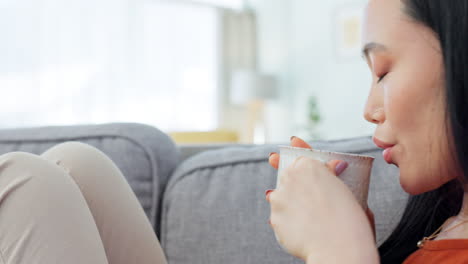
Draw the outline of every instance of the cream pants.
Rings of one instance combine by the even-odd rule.
[[[82,264],[164,264],[166,261],[158,240],[140,204],[122,174],[113,162],[101,152],[90,146],[79,143],[64,143],[49,150],[40,156],[20,152],[10,153],[0,156],[0,264]]]

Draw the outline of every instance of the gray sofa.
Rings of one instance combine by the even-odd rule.
[[[269,215],[269,207],[265,200],[265,190],[274,188],[276,173],[267,163],[268,153],[278,150],[276,145],[252,146],[238,145],[224,146],[220,145],[202,146],[176,146],[167,135],[155,128],[140,124],[106,124],[106,125],[59,127],[0,130],[0,154],[13,151],[25,151],[39,154],[53,145],[66,141],[80,141],[97,147],[113,159],[127,178],[131,186],[137,195],[160,240],[170,264],[202,264],[221,263],[225,264],[274,263],[280,264],[303,263],[283,252],[277,244],[273,233],[267,223]],[[321,142],[312,142],[313,146],[319,149],[366,154],[376,157],[375,165],[372,174],[369,203],[375,214],[378,244],[382,242],[397,222],[408,196],[400,189],[398,181],[398,171],[393,167],[385,164],[381,157],[381,151],[374,146],[369,137],[335,141]]]

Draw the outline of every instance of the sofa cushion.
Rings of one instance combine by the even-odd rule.
[[[177,165],[179,157],[178,150],[168,136],[157,129],[146,125],[136,124],[107,124],[103,125],[71,126],[15,129],[0,130],[0,154],[15,151],[23,151],[38,154],[59,143],[67,141],[78,141],[89,144],[101,150],[113,160],[123,173],[136,194],[153,226],[158,230],[159,224],[159,209],[161,194],[170,176]]]
[[[255,147],[241,147],[208,151],[190,158],[180,165],[168,184],[163,200],[161,239],[168,261],[172,264],[241,263],[245,264],[272,263],[303,263],[286,254],[277,244],[273,233],[268,224],[270,210],[265,198],[265,190],[274,188],[276,181],[276,171],[269,166],[267,159],[269,152],[278,151],[277,146],[257,146]],[[318,149],[370,155],[376,157],[372,174],[369,201],[369,205],[376,215],[377,242],[382,242],[400,218],[401,212],[408,197],[399,186],[396,168],[385,164],[381,157],[381,151],[372,144],[370,138],[361,138],[328,142],[316,142],[312,145]]]

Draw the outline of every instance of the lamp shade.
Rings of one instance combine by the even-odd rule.
[[[257,73],[253,71],[236,71],[233,75],[231,81],[230,93],[230,97],[231,103],[239,105],[248,103],[249,101],[256,100],[263,100],[274,99],[277,95],[277,82],[275,77],[271,75],[262,75]]]

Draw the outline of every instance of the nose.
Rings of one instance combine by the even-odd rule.
[[[385,114],[383,106],[383,99],[382,95],[378,94],[374,89],[371,89],[370,93],[367,100],[364,112],[364,117],[368,122],[376,124],[380,124],[384,122],[385,120]]]
[[[365,112],[364,117],[367,121],[375,124],[379,124],[383,123],[384,118],[384,114],[383,109],[371,110],[372,111],[367,110],[367,106]]]

